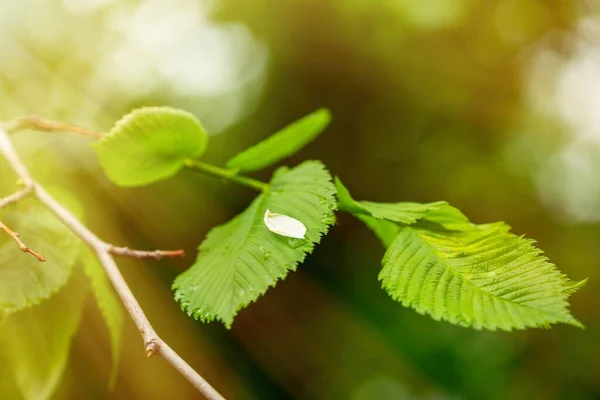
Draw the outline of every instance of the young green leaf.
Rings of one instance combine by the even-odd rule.
[[[411,226],[403,226],[393,243],[389,247],[383,260],[383,268],[379,276],[385,290],[396,300],[422,314],[428,314],[437,320],[445,320],[458,325],[480,329],[501,330],[522,329],[529,327],[546,327],[555,323],[565,323],[580,327],[582,325],[569,313],[567,297],[584,282],[576,283],[569,280],[533,245],[533,241],[511,234],[508,226],[502,223],[464,227],[459,230],[450,230],[439,224],[423,221]]]
[[[385,204],[355,201],[340,180],[335,178],[340,209],[352,213],[374,231],[387,249],[379,277],[384,288],[392,298],[422,314],[428,314],[437,320],[445,320],[457,325],[494,330],[523,329],[529,327],[544,327],[560,322],[582,326],[568,311],[567,297],[586,281],[576,283],[569,280],[533,245],[533,241],[511,234],[508,226],[502,223],[483,225],[472,224],[459,210],[442,202],[419,205],[414,203]]]
[[[0,214],[1,220],[15,231],[20,233],[21,237],[29,246],[45,256],[47,261],[43,263],[21,252],[18,246],[6,235],[0,235],[0,299],[0,312],[14,312],[34,305],[47,298],[60,289],[66,282],[71,273],[80,249],[78,238],[72,233],[51,213],[32,199],[26,199],[9,209],[3,210]]]
[[[340,210],[349,212],[357,216],[360,215],[371,216],[377,219],[380,219],[397,222],[404,224],[410,224],[414,223],[429,213],[442,209],[448,206],[447,202],[441,201],[430,203],[398,202],[399,203],[379,203],[367,201],[357,201],[352,198],[348,190],[337,176],[335,182],[338,195],[339,206]]]
[[[89,288],[80,271],[75,271],[66,286],[59,292],[43,303],[29,309],[8,315],[4,320],[0,321],[0,360],[3,362],[0,375],[11,376],[5,381],[11,381],[13,385],[4,385],[3,379],[0,379],[0,398],[5,399],[45,400],[51,398],[61,379],[67,363],[72,339],[76,332],[81,319],[85,296]]]
[[[229,328],[238,311],[255,300],[279,279],[284,278],[289,270],[293,270],[313,249],[334,221],[335,191],[330,175],[320,162],[308,161],[290,170],[284,167],[276,171],[267,191],[257,197],[247,209],[230,221],[212,230],[200,246],[196,263],[187,271],[180,275],[174,282],[175,297],[190,316],[205,322],[219,319]],[[307,229],[305,239],[294,239],[271,232],[264,222],[264,216],[267,209],[273,212],[291,217],[301,222]]]
[[[109,382],[109,387],[113,388],[116,381],[121,345],[121,339],[124,316],[123,309],[120,302],[109,281],[104,270],[93,252],[86,246],[81,253],[80,260],[83,265],[83,270],[90,280],[92,289],[96,302],[107,325],[112,351],[112,367]]]
[[[275,163],[295,153],[309,143],[323,131],[329,124],[331,120],[330,112],[326,108],[322,108],[292,123],[263,141],[243,151],[227,162],[227,167],[233,169],[246,172],[259,170]]]
[[[178,172],[185,165],[186,160],[200,157],[206,149],[208,137],[206,132],[198,120],[191,114],[184,111],[166,107],[148,107],[138,109],[133,111],[121,119],[103,139],[93,145],[98,152],[100,161],[108,177],[116,184],[122,186],[143,186],[170,177]]]

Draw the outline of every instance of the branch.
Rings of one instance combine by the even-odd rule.
[[[40,202],[57,217],[74,233],[95,252],[99,261],[129,314],[136,325],[143,339],[146,352],[149,357],[158,354],[162,356],[169,363],[209,400],[220,400],[224,399],[213,387],[162,340],[154,330],[134,295],[119,270],[112,256],[117,248],[103,241],[88,229],[72,214],[52,197],[40,184],[33,180],[28,170],[16,153],[5,129],[0,128],[0,150],[18,176],[30,189]],[[116,252],[124,253],[123,249]],[[134,254],[138,252],[129,250]]]
[[[7,233],[18,245],[21,251],[28,253],[34,256],[37,260],[41,262],[45,262],[46,260],[45,256],[35,251],[27,246],[20,238],[20,234],[10,229],[10,228],[0,221],[0,229]]]
[[[33,190],[33,186],[29,183],[28,185],[16,192],[11,195],[8,196],[0,199],[0,209],[10,204],[17,202],[27,196],[31,194]]]
[[[19,247],[21,251],[28,253],[34,256],[38,261],[42,262],[46,261],[46,257],[39,253],[38,253],[29,247],[20,239],[20,234],[12,230],[0,220],[0,230],[2,230],[12,238],[16,242]],[[7,197],[0,199],[0,209],[10,204],[14,203],[31,194],[33,187],[29,185]]]
[[[75,125],[61,122],[43,119],[35,116],[27,116],[13,120],[7,124],[6,129],[9,132],[14,132],[25,129],[30,129],[48,132],[66,132],[93,139],[101,139],[104,135],[99,132]]]
[[[125,256],[133,258],[142,259],[149,259],[160,260],[166,258],[183,257],[185,254],[184,250],[181,249],[177,250],[161,250],[147,251],[133,250],[127,247],[117,247],[111,246],[109,249],[109,253],[120,256]]]

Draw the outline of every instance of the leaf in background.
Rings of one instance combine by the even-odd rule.
[[[122,331],[124,315],[122,306],[105,272],[94,253],[86,246],[81,253],[80,260],[83,265],[84,272],[89,277],[96,302],[107,325],[111,345],[112,355],[112,367],[109,382],[109,387],[113,387],[116,382],[121,346]]]
[[[256,171],[274,164],[279,161],[295,153],[310,142],[323,131],[329,124],[331,120],[331,114],[327,109],[322,108],[290,124],[261,142],[241,152],[227,162],[227,167],[241,171]]]
[[[480,329],[501,330],[522,329],[529,327],[546,327],[554,323],[566,323],[579,327],[583,326],[569,313],[567,297],[585,282],[576,283],[568,279],[544,256],[542,251],[533,246],[533,241],[509,233],[509,227],[502,223],[465,227],[461,230],[449,230],[438,224],[426,222],[402,227],[397,237],[387,250],[383,260],[383,268],[379,275],[385,290],[396,300],[422,314],[428,314],[437,320],[445,320],[458,325]]]
[[[88,288],[81,272],[75,272],[67,284],[62,290],[40,305],[7,316],[0,323],[0,359],[3,363],[1,369],[1,375],[10,375],[10,378],[0,380],[0,399],[14,399],[15,392],[19,392],[21,397],[26,400],[43,400],[51,398],[61,379],[68,359],[71,342],[77,330],[81,317],[84,301]]]
[[[0,373],[0,398],[2,399],[19,400],[24,399],[13,375],[13,371],[9,370],[9,362],[3,354],[0,348],[0,365],[2,365],[2,370]],[[1,333],[1,329],[2,319],[0,316],[0,335]]]
[[[59,290],[67,281],[79,253],[80,245],[79,239],[72,233],[51,213],[32,199],[26,199],[0,212],[0,219],[16,232],[20,233],[23,240],[28,246],[45,256],[47,261],[42,263],[29,255],[21,252],[18,246],[6,235],[0,235],[0,303],[0,311],[13,312],[35,305]]]
[[[229,328],[239,309],[254,301],[279,279],[284,278],[289,270],[294,270],[326,232],[334,221],[333,211],[336,207],[335,190],[329,173],[320,162],[308,161],[292,169],[283,167],[276,171],[267,191],[256,198],[247,209],[230,221],[212,230],[200,246],[196,263],[176,279],[173,285],[176,299],[190,316],[205,322],[219,319]],[[306,239],[294,239],[281,236],[269,231],[263,220],[266,209],[295,218],[302,222],[307,228]]]
[[[357,201],[352,198],[348,190],[337,176],[335,179],[336,188],[338,192],[339,208],[355,215],[365,215],[405,224],[410,224],[414,223],[429,213],[448,207],[447,203],[443,201],[431,203],[397,202],[399,203],[381,203],[366,201]]]
[[[206,149],[208,137],[206,132],[198,120],[191,114],[184,111],[166,107],[147,107],[135,110],[128,114],[119,121],[103,139],[93,145],[98,152],[100,161],[108,177],[115,183],[121,186],[140,186],[152,183],[170,177],[176,173],[184,166],[187,159],[194,159],[200,157]]]

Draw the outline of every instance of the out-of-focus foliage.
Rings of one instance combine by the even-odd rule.
[[[228,398],[337,398],[594,399],[600,395],[600,373],[597,367],[600,291],[598,283],[600,182],[596,89],[598,62],[600,9],[593,1],[498,0],[416,1],[313,0],[115,1],[0,1],[0,67],[1,121],[32,113],[105,131],[131,108],[166,104],[193,112],[212,135],[207,161],[218,163],[318,107],[327,106],[336,117],[325,135],[290,159],[291,166],[303,159],[322,159],[352,190],[356,197],[382,202],[448,200],[477,222],[505,220],[519,233],[538,239],[538,246],[574,280],[589,276],[589,284],[572,298],[574,311],[587,330],[566,327],[510,333],[477,332],[434,321],[398,306],[377,283],[382,247],[353,217],[341,215],[338,224],[300,269],[237,317],[231,331],[194,322],[172,300],[169,284],[194,261],[192,257],[180,261],[144,262],[120,260],[121,269],[159,333]],[[85,139],[49,134],[23,133],[14,138],[19,151],[40,182],[58,184],[83,200],[87,224],[104,239],[133,247],[194,249],[206,232],[243,210],[255,195],[251,191],[186,173],[144,189],[117,189],[104,179],[95,155]],[[145,358],[137,329],[125,321],[120,372],[114,392],[107,392],[106,383],[111,366],[109,338],[100,313],[90,304],[85,310],[56,398],[195,398],[196,392],[163,362]],[[0,181],[13,180],[2,167]],[[272,170],[256,173],[266,181]],[[5,369],[0,369],[0,382],[6,380]]]
[[[108,328],[111,347],[112,366],[109,381],[109,387],[113,388],[116,382],[121,351],[124,315],[123,307],[97,258],[90,248],[84,247],[81,251],[80,261],[83,267],[84,272],[89,278],[96,303],[98,306]]]
[[[21,310],[44,301],[59,290],[67,282],[79,252],[79,239],[66,228],[62,224],[55,216],[34,201],[27,199],[8,210],[2,210],[0,216],[7,225],[20,234],[30,247],[41,253],[47,258],[47,262],[41,263],[35,258],[25,255],[8,235],[0,236],[0,258],[3,262],[0,266],[0,312],[13,312]]]
[[[6,316],[0,323],[0,360],[2,360],[2,378],[0,378],[0,392],[3,398],[34,400],[50,398],[59,384],[67,364],[71,343],[80,322],[84,299],[89,287],[80,270],[76,270],[66,286],[50,299],[26,310]]]

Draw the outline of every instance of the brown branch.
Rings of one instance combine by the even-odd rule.
[[[0,220],[0,229],[7,233],[18,245],[21,251],[28,253],[34,256],[37,260],[41,262],[45,262],[47,258],[41,254],[28,247],[20,238],[19,233],[13,231]]]
[[[8,123],[5,129],[9,132],[14,132],[25,129],[30,129],[47,132],[65,132],[97,140],[102,138],[104,135],[100,132],[99,132],[75,125],[61,122],[43,119],[35,116],[26,116],[24,117],[18,118]]]
[[[19,234],[11,229],[0,220],[0,229],[10,236],[17,244],[21,251],[28,253],[34,256],[38,261],[42,262],[46,261],[46,257],[39,253],[38,253],[26,245],[21,239]],[[10,204],[15,203],[33,192],[33,186],[29,185],[25,187],[9,196],[0,199],[0,209]]]
[[[52,197],[40,184],[33,180],[29,172],[16,153],[5,129],[0,128],[0,152],[8,161],[13,169],[26,186],[31,186],[31,191],[43,205],[62,221],[66,226],[94,251],[123,304],[139,331],[143,339],[145,350],[148,356],[159,354],[169,363],[199,391],[209,400],[220,400],[224,399],[213,387],[160,338],[154,330],[140,305],[123,277],[112,256],[111,249],[115,247],[103,241],[87,228],[72,214]]]
[[[146,251],[134,250],[127,247],[117,247],[111,246],[108,251],[113,255],[121,256],[125,256],[133,258],[142,259],[149,259],[160,260],[166,258],[182,257],[186,254],[183,249],[175,250],[162,250]]]

